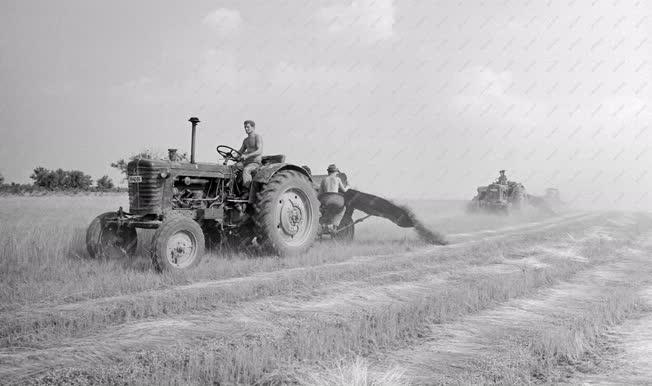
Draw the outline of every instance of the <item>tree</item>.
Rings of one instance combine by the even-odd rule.
[[[39,166],[33,170],[33,174],[29,176],[31,177],[30,178],[34,180],[34,184],[37,185],[42,186],[42,184],[48,173],[48,170],[43,167]]]
[[[96,183],[98,190],[105,191],[106,191],[110,190],[114,188],[114,184],[112,180],[110,179],[108,175],[105,175],[98,179]]]
[[[0,185],[3,185],[4,183],[4,177],[0,172]]]
[[[162,158],[158,155],[149,150],[145,150],[135,154],[131,155],[126,158],[123,158],[111,163],[110,166],[117,169],[126,176],[127,174],[127,164],[131,161],[137,159],[149,159]]]
[[[66,171],[60,168],[52,171],[42,167],[36,167],[30,178],[34,180],[34,185],[50,190],[88,190],[92,184],[93,181],[90,175],[85,174],[81,171],[76,170]]]
[[[68,174],[69,188],[74,189],[89,190],[93,183],[92,177],[83,173],[83,172],[77,170],[73,170],[66,173]]]

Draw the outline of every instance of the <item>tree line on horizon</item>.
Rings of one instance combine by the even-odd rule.
[[[13,182],[9,183],[5,183],[5,178],[0,173],[0,191],[4,193],[18,194],[40,192],[101,192],[122,191],[123,189],[116,187],[111,178],[107,175],[102,176],[93,184],[94,181],[90,175],[78,170],[64,170],[60,168],[51,170],[40,166],[34,169],[30,177],[33,181],[31,184],[22,184]]]
[[[115,185],[111,178],[107,175],[100,177],[93,186],[93,180],[91,176],[79,170],[48,169],[38,165],[33,171],[29,178],[34,181],[30,184],[22,184],[13,182],[9,183],[5,183],[5,177],[0,173],[0,193],[21,194],[39,192],[115,192],[125,191],[125,189]],[[127,172],[127,165],[131,160],[140,159],[148,159],[165,158],[158,152],[153,152],[149,150],[145,150],[140,152],[118,160],[110,164],[111,167],[116,169],[126,176]],[[187,153],[180,153],[181,158],[187,158]]]

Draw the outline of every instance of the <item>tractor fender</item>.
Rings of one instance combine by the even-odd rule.
[[[283,163],[276,163],[268,165],[262,166],[256,171],[252,181],[259,183],[264,184],[268,183],[271,178],[278,172],[284,170],[293,170],[303,174],[312,182],[312,178],[308,172],[303,168],[299,166],[291,164]]]

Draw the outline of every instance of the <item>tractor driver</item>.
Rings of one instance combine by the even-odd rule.
[[[318,197],[322,206],[324,222],[330,230],[334,230],[339,224],[344,214],[344,209],[345,203],[343,195],[341,193],[346,192],[348,188],[343,183],[338,175],[339,171],[335,164],[330,164],[327,169],[328,175],[321,182]]]
[[[242,155],[236,166],[242,169],[243,184],[246,189],[250,188],[252,180],[252,172],[259,168],[262,163],[263,142],[261,136],[255,132],[255,122],[251,120],[246,120],[244,123],[244,128],[247,136],[243,141],[242,145],[239,151]]]
[[[171,148],[169,149],[168,150],[168,156],[169,160],[174,162],[178,162],[182,161],[182,159],[181,155],[178,154],[178,149]]]
[[[505,174],[505,170],[500,170],[499,172],[500,174],[497,180],[497,183],[502,185],[506,185],[508,181],[506,176]]]

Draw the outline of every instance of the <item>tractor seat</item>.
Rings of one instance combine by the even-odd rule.
[[[280,154],[278,155],[271,155],[263,156],[262,159],[262,165],[265,165],[279,163],[284,163],[285,161],[285,155]]]

